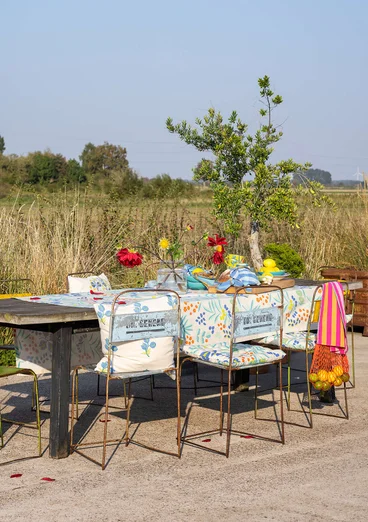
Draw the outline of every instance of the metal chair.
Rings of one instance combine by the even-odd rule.
[[[8,299],[12,298],[30,296],[34,293],[35,287],[34,283],[31,279],[27,278],[16,278],[12,279],[6,279],[0,280],[0,299]],[[9,343],[5,342],[4,344],[0,344],[0,350],[15,352],[15,346],[13,343]],[[2,335],[3,339],[8,340],[12,339],[13,335],[12,329],[4,328],[2,330]]]
[[[344,381],[344,391],[345,411],[342,416],[313,411],[312,404],[311,384],[308,378],[310,367],[309,357],[314,353],[316,342],[316,334],[313,330],[319,319],[320,307],[320,297],[316,298],[323,286],[322,284],[316,286],[314,291],[308,318],[307,328],[306,332],[294,332],[285,334],[280,337],[279,335],[269,336],[265,338],[253,341],[259,345],[274,346],[280,346],[280,339],[282,339],[281,346],[288,356],[287,361],[287,408],[290,412],[291,388],[291,369],[290,358],[291,353],[305,353],[305,369],[308,398],[309,420],[309,427],[313,428],[313,415],[316,414],[348,419],[349,418],[347,397],[346,388],[346,384]],[[300,410],[292,410],[304,413],[304,409]]]
[[[76,398],[76,384],[75,379],[76,371],[73,375],[72,391],[71,440],[70,444],[71,450],[80,453],[94,462],[101,465],[103,471],[106,466],[106,447],[108,443],[124,441],[127,447],[130,442],[155,451],[179,457],[181,456],[180,451],[180,374],[179,367],[180,323],[180,299],[178,294],[171,290],[160,289],[154,291],[171,299],[168,304],[169,309],[162,311],[134,312],[124,313],[125,301],[121,301],[122,297],[127,296],[132,290],[124,290],[117,295],[111,305],[105,305],[107,315],[99,318],[101,328],[109,321],[107,344],[108,351],[106,367],[106,391],[105,410],[103,414],[104,430],[102,442],[83,442],[73,443],[74,421],[74,413]],[[132,378],[168,373],[175,373],[177,397],[177,425],[176,434],[177,452],[171,452],[147,445],[129,437],[129,428],[131,404],[131,386]],[[166,368],[131,371],[127,372],[115,371],[116,362],[114,356],[117,343],[125,343],[122,347],[123,353],[127,346],[126,341],[151,340],[160,338],[171,338],[172,347],[171,351],[173,360],[176,347],[175,366]],[[116,379],[128,381],[128,394],[124,393],[125,406],[121,411],[126,411],[126,424],[125,433],[122,438],[109,440],[107,438],[109,407],[109,382]],[[103,450],[101,463],[77,449],[81,446],[94,446],[102,443]],[[135,294],[143,294],[153,291],[150,289],[134,290]],[[152,350],[153,361],[155,357],[155,350]]]
[[[39,404],[38,383],[37,375],[33,371],[29,369],[23,369],[14,367],[6,366],[0,366],[0,378],[9,377],[15,375],[29,375],[33,377],[33,390],[35,395],[36,417],[36,426],[31,424],[18,421],[7,418],[3,418],[0,410],[0,434],[1,444],[0,448],[3,448],[4,444],[3,432],[2,427],[2,423],[4,422],[21,426],[33,429],[37,429],[38,433],[38,457],[42,456],[41,439],[41,433],[40,410]],[[1,463],[2,465],[7,463]]]
[[[250,433],[231,429],[231,384],[232,372],[249,368],[256,368],[255,407],[255,418],[257,418],[258,404],[258,367],[277,363],[279,375],[281,434],[280,440],[261,436],[262,440],[269,440],[284,444],[284,423],[282,389],[282,369],[281,362],[285,354],[281,349],[273,350],[244,343],[238,343],[237,341],[252,334],[252,312],[236,311],[239,298],[246,299],[247,295],[238,296],[240,292],[244,292],[244,288],[238,288],[233,296],[231,311],[231,333],[229,341],[224,345],[205,346],[199,345],[183,346],[183,350],[187,356],[182,365],[187,361],[192,361],[217,368],[221,370],[219,425],[217,429],[182,436],[181,440],[185,443],[208,450],[209,448],[192,440],[205,435],[219,433],[221,437],[224,431],[226,435],[226,442],[225,451],[210,449],[215,453],[229,457],[230,445],[230,438],[232,433],[245,436]],[[264,309],[262,313],[269,323],[267,328],[278,329],[282,338],[283,290],[275,285],[264,291],[280,291],[280,305]],[[226,428],[223,427],[223,373],[227,374],[227,419]]]

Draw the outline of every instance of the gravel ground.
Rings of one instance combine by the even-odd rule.
[[[0,452],[0,462],[14,461],[0,467],[1,520],[25,521],[31,518],[38,521],[157,521],[161,520],[192,521],[241,520],[247,518],[252,521],[311,521],[321,520],[366,522],[368,501],[368,432],[367,413],[368,339],[356,333],[356,388],[348,390],[350,420],[315,415],[313,429],[308,429],[305,414],[286,411],[286,446],[255,438],[232,437],[230,457],[226,458],[188,445],[184,446],[181,459],[150,451],[134,444],[109,448],[109,462],[105,471],[76,452],[66,459],[53,460],[48,457],[47,439],[49,426],[48,413],[42,413],[43,458],[13,461],[36,452],[35,431],[4,425],[4,447]],[[163,448],[175,450],[175,392],[167,389],[154,389],[154,402],[140,398],[134,400],[131,417],[134,438]],[[276,423],[254,420],[252,392],[233,395],[233,426],[249,432],[276,438],[279,434]],[[30,409],[31,382],[25,377],[14,377],[1,381],[0,398],[6,412],[11,411],[13,416],[33,418]],[[218,420],[218,388],[207,388],[200,391],[190,411],[188,433],[216,427]],[[98,420],[99,407],[86,405],[75,434],[89,440],[99,440],[103,425]],[[265,392],[261,395],[259,415],[263,419],[272,419],[279,406],[277,393]],[[96,396],[96,375],[84,374],[80,378],[81,400],[102,403]],[[113,409],[108,434],[121,436],[124,429],[124,414]],[[292,388],[292,407],[296,409],[305,398],[302,384]],[[182,416],[193,402],[193,389],[184,389],[182,395]],[[342,415],[339,405],[324,405],[314,402],[319,411]],[[148,380],[134,385],[134,394],[141,396],[149,396]],[[208,449],[224,447],[224,438],[214,435],[205,444]],[[260,377],[261,388],[267,388],[274,383],[275,375],[271,372]],[[45,376],[40,383],[41,396],[47,397],[49,392],[49,377]],[[202,367],[200,373],[202,379],[217,379],[217,373]],[[192,377],[188,366],[183,379],[183,387],[191,387]],[[101,458],[101,449],[95,446],[88,455]],[[173,385],[169,378],[156,379],[157,385]],[[294,372],[295,384],[303,380],[303,373]],[[120,398],[113,398],[112,405],[122,405]],[[113,383],[116,394],[120,391],[118,383]],[[338,389],[337,398],[342,400],[343,392]],[[200,386],[210,384],[201,379]],[[294,364],[301,363],[296,355]],[[11,479],[14,474],[22,475]],[[43,407],[47,411],[47,401]]]

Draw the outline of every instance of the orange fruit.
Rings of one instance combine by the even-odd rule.
[[[342,382],[343,382],[341,378],[342,377],[337,377],[334,382],[334,386],[341,386]]]
[[[339,365],[335,366],[332,370],[336,375],[337,377],[341,377],[342,376],[344,372],[342,366]]]
[[[309,381],[312,383],[316,382],[318,379],[318,375],[315,373],[310,373],[309,376]]]
[[[328,372],[325,370],[319,370],[317,374],[319,382],[320,381],[327,381],[328,379]]]
[[[345,371],[341,376],[342,383],[343,382],[348,382],[350,380],[350,376],[349,373],[345,373]]]
[[[313,385],[316,390],[321,390],[323,386],[323,382],[319,380],[317,380]]]
[[[333,371],[329,371],[331,372],[328,372],[328,382],[332,384],[333,384],[338,377],[336,375]]]

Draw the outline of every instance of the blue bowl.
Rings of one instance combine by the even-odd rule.
[[[270,271],[271,275],[276,276],[281,276],[286,275],[286,271],[282,270],[278,271]],[[262,276],[264,272],[257,272],[259,273],[257,274]]]

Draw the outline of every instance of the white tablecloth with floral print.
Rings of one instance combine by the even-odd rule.
[[[193,292],[180,295],[181,303],[181,322],[182,336],[186,345],[199,344],[215,344],[229,340],[231,332],[231,309],[233,296],[228,294],[212,294],[197,292]],[[17,366],[31,368],[39,374],[44,373],[51,370],[52,333],[18,329],[15,338],[17,358]],[[285,332],[306,331],[307,324],[315,287],[295,287],[284,290],[284,311],[283,324]],[[99,330],[94,331],[74,333],[72,339],[72,366],[97,364],[103,357]],[[93,307],[97,304],[111,303],[120,290],[112,290],[97,296],[85,293],[77,294],[62,294],[41,296],[31,302],[78,307]],[[255,317],[268,309],[277,307],[280,303],[280,293],[276,291],[271,293],[238,295],[236,310],[240,312],[248,312]],[[157,309],[153,304],[158,294],[153,291],[149,293],[141,294],[133,290],[129,295],[124,295],[124,299],[130,304],[134,302],[134,311],[139,312],[146,312]],[[256,328],[247,339],[251,338],[256,339],[276,332],[276,330],[255,332]],[[32,297],[23,297],[22,300],[32,300]],[[321,288],[317,292],[321,295]]]

